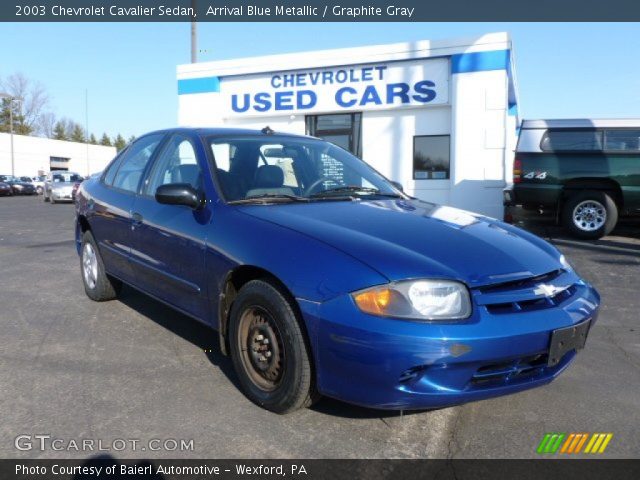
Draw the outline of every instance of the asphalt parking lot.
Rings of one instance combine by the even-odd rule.
[[[48,435],[68,442],[72,439],[96,439],[111,447],[115,439],[137,439],[140,447],[152,439],[193,440],[193,451],[135,451],[131,448],[109,453],[118,458],[494,458],[536,458],[535,449],[546,432],[612,432],[614,436],[604,457],[639,457],[640,440],[637,434],[640,403],[640,226],[631,223],[596,243],[567,239],[556,227],[538,227],[537,232],[552,239],[578,271],[598,288],[604,301],[599,321],[592,330],[587,345],[567,372],[550,385],[522,393],[440,410],[403,414],[368,410],[325,399],[312,408],[281,417],[254,406],[238,390],[231,362],[220,354],[213,331],[126,287],[120,300],[97,304],[84,296],[73,239],[74,206],[44,203],[41,197],[0,198],[0,414],[0,458],[91,457],[91,452],[41,450],[17,450],[13,444],[18,435]]]

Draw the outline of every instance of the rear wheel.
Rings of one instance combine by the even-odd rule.
[[[254,280],[247,283],[240,291],[232,306],[229,331],[231,355],[242,389],[248,398],[258,405],[275,412],[283,414],[311,405],[316,397],[313,381],[311,353],[302,330],[300,321],[286,297],[277,287],[263,280]]]
[[[594,190],[593,192],[588,190],[576,193],[569,198],[565,204],[563,210],[563,224],[572,234],[580,238],[589,239],[597,239],[609,234],[615,228],[618,218],[618,210],[616,205],[612,198],[607,192]]]
[[[83,233],[82,239],[81,260],[81,272],[85,291],[88,297],[95,301],[104,301],[116,298],[122,287],[122,283],[118,280],[112,278],[107,275],[95,241],[91,233],[88,231]]]

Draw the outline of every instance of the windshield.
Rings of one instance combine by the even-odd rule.
[[[241,203],[261,202],[266,204],[269,200],[292,201],[351,200],[358,198],[403,197],[401,193],[383,177],[361,160],[344,150],[330,143],[314,139],[282,137],[275,135],[252,136],[229,138],[210,137],[209,141],[215,162],[217,179],[227,201]]]
[[[65,172],[67,173],[57,173],[52,175],[52,181],[55,183],[62,183],[81,182],[83,178],[79,175],[74,173]]]
[[[16,178],[11,176],[12,175],[0,175],[0,182],[14,182],[18,180]]]

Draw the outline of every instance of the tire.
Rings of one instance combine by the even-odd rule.
[[[574,236],[584,239],[597,239],[609,234],[616,226],[618,219],[618,209],[614,201],[609,193],[604,191],[590,190],[586,190],[575,193],[567,200],[563,208],[563,224],[568,231]]]
[[[97,302],[111,300],[117,297],[122,287],[122,282],[107,275],[96,243],[90,231],[83,232],[82,241],[80,268],[84,287],[86,293],[89,298]]]
[[[264,280],[252,280],[241,288],[232,306],[230,317],[229,340],[232,360],[244,394],[254,403],[268,410],[281,414],[285,414],[310,405],[318,398],[315,389],[311,353],[299,319],[287,298],[279,288]]]

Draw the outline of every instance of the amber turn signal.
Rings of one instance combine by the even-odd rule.
[[[354,299],[358,307],[364,312],[379,315],[384,315],[389,304],[391,302],[392,294],[391,290],[386,288],[371,290],[363,292],[355,296]]]

